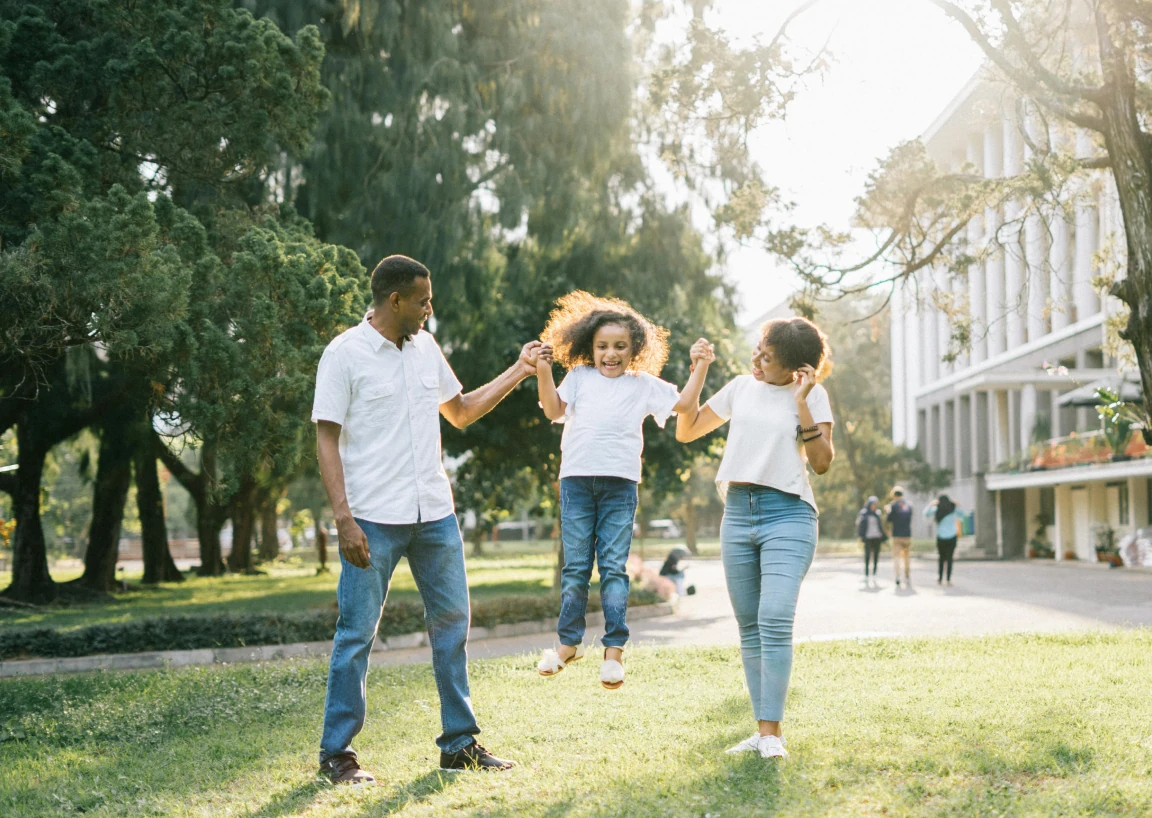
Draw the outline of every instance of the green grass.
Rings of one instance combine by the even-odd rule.
[[[0,609],[0,627],[37,627],[70,628],[96,624],[117,623],[151,617],[230,613],[297,612],[335,605],[335,592],[339,568],[338,563],[332,573],[316,576],[314,566],[270,567],[264,576],[230,575],[218,578],[189,577],[184,583],[134,590],[117,595],[113,603],[67,607],[49,606],[34,610]],[[518,557],[468,560],[469,590],[474,599],[514,594],[547,593],[551,591],[554,563],[548,556],[523,555]],[[389,595],[389,599],[419,599],[415,583],[406,560],[400,563],[394,575]],[[139,582],[139,575],[126,577],[131,582]],[[69,578],[58,573],[54,578],[60,581]],[[0,574],[0,588],[7,583]]]
[[[358,791],[327,787],[312,780],[325,685],[324,662],[90,675],[0,682],[0,712],[24,738],[0,742],[0,813],[9,816],[71,815],[430,816],[453,814],[476,816],[1103,816],[1152,814],[1152,631],[1107,634],[817,643],[798,646],[786,726],[790,758],[783,763],[722,753],[753,730],[737,652],[734,648],[640,649],[629,652],[629,682],[615,694],[598,687],[596,661],[579,663],[551,681],[534,676],[531,657],[496,659],[472,664],[473,697],[488,746],[521,762],[510,774],[449,776],[437,772],[433,738],[439,730],[435,687],[428,666],[377,668],[369,674],[369,721],[357,744],[364,765],[378,775],[382,786]]]

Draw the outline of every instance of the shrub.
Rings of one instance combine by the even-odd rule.
[[[31,628],[0,632],[0,660],[31,657],[62,658],[99,654],[237,647],[330,640],[335,632],[337,613],[333,608],[296,614],[235,614],[229,615],[156,617],[121,623],[104,624],[63,631],[49,628]],[[559,610],[558,597],[520,595],[477,600],[472,603],[472,625],[486,628],[501,624],[557,617]],[[381,638],[425,630],[422,604],[411,601],[390,601],[385,606],[379,628]],[[631,594],[630,605],[647,604],[658,601],[655,595],[643,591]],[[599,600],[593,595],[589,600],[589,610],[599,610]]]

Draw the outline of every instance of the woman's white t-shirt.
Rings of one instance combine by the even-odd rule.
[[[580,476],[609,476],[625,478],[639,483],[641,479],[642,428],[644,419],[651,414],[662,429],[680,397],[676,386],[650,374],[626,372],[614,378],[607,377],[591,366],[578,366],[569,371],[556,391],[566,405],[562,442],[561,478]]]
[[[795,385],[778,386],[758,381],[751,374],[735,377],[706,403],[720,419],[730,421],[725,452],[715,479],[722,497],[726,496],[728,482],[737,482],[758,484],[799,496],[816,509],[813,493],[808,479],[806,451],[797,433],[799,418],[794,395]],[[808,394],[807,402],[814,423],[832,423],[833,419],[827,391],[817,383]]]

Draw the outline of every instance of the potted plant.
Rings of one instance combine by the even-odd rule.
[[[1054,558],[1054,548],[1047,538],[1047,528],[1052,522],[1046,514],[1042,512],[1036,515],[1034,519],[1037,524],[1036,530],[1029,543],[1028,557],[1050,559]]]
[[[1103,434],[1111,450],[1111,461],[1122,461],[1132,459],[1127,450],[1132,433],[1133,425],[1140,422],[1140,417],[1132,405],[1122,400],[1118,393],[1106,388],[1098,388],[1096,392],[1097,400],[1097,413],[1101,421]]]
[[[1121,566],[1123,562],[1115,543],[1115,532],[1109,524],[1105,523],[1095,526],[1095,549],[1098,561],[1109,563],[1113,566]]]

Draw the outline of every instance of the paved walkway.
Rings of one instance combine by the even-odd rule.
[[[1015,632],[1051,632],[1143,626],[1152,626],[1152,572],[1072,563],[1034,562],[963,561],[955,565],[952,588],[935,584],[935,558],[913,559],[911,588],[895,588],[890,560],[881,559],[879,580],[867,587],[862,578],[862,558],[818,558],[802,586],[795,629],[797,641],[877,636],[923,636],[974,635]],[[677,615],[631,623],[633,644],[693,645],[736,645],[738,637],[718,560],[702,560],[691,563],[687,576],[698,588],[697,595],[682,599]],[[470,658],[481,658],[538,651],[555,644],[554,633],[471,641]],[[373,664],[401,664],[431,661],[428,648],[373,654]]]

